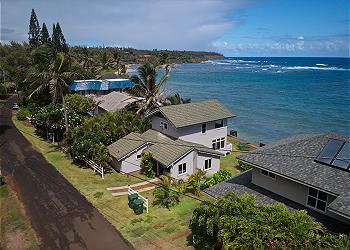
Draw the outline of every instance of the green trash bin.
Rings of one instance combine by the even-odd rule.
[[[128,201],[130,202],[138,198],[138,194],[136,193],[128,195]]]
[[[132,201],[133,211],[134,209],[135,214],[139,214],[143,213],[143,205],[144,201],[141,199],[136,199]]]

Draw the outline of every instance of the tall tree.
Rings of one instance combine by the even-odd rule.
[[[49,44],[51,41],[51,39],[47,28],[45,22],[44,22],[41,29],[41,33],[40,40],[41,44]]]
[[[137,112],[139,113],[149,111],[157,107],[163,101],[165,97],[166,90],[164,86],[166,82],[169,77],[170,70],[170,66],[165,67],[165,73],[157,83],[158,68],[150,63],[146,63],[138,68],[138,75],[131,76],[130,80],[136,84],[131,90],[132,93],[140,97],[145,98],[141,102],[141,107]]]
[[[53,25],[52,40],[52,44],[56,50],[56,51],[61,52],[66,52],[68,47],[67,46],[66,41],[59,23],[57,22],[55,26],[55,24]]]
[[[35,46],[39,45],[40,43],[40,26],[35,12],[33,8],[32,10],[30,20],[28,36],[29,44]]]
[[[51,64],[49,69],[47,72],[33,73],[28,76],[28,81],[33,81],[33,85],[37,88],[29,95],[29,99],[35,94],[43,91],[49,88],[53,103],[57,103],[60,97],[61,98],[64,111],[65,124],[66,134],[68,131],[68,124],[67,109],[65,100],[64,95],[64,90],[68,88],[68,84],[65,82],[69,79],[79,77],[79,74],[74,72],[66,71],[67,69],[64,53],[61,52],[56,55],[55,61]],[[36,85],[39,83],[39,86]]]

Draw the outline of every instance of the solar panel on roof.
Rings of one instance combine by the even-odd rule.
[[[332,165],[336,166],[341,168],[348,169],[350,164],[350,147],[349,142],[346,142],[343,146],[339,153],[337,155],[335,159],[333,160]]]
[[[349,171],[350,165],[350,149],[349,142],[348,142],[341,140],[334,139],[330,139],[315,160],[316,162],[328,165],[347,170]]]

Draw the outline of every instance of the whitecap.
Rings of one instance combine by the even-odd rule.
[[[288,67],[282,67],[282,69],[287,70],[325,70],[342,71],[349,71],[349,69],[334,67],[323,67],[307,66],[290,66]]]
[[[317,66],[329,66],[327,64],[323,64],[319,63],[320,64],[314,64]]]

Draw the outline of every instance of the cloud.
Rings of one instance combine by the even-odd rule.
[[[216,41],[211,44],[217,50],[223,53],[228,54],[239,55],[242,53],[247,53],[259,55],[305,55],[305,53],[310,56],[315,55],[326,55],[331,54],[337,56],[349,56],[349,38],[345,33],[340,35],[328,36],[300,36],[296,37],[286,36],[279,36],[270,37],[270,42],[241,43],[234,43],[226,41]]]
[[[179,49],[205,49],[227,31],[240,25],[239,21],[231,18],[233,14],[249,6],[259,0],[237,0],[233,1],[227,0],[149,0],[145,1],[129,0],[105,0],[99,1],[77,0],[63,0],[59,1],[51,0],[3,0],[2,8],[3,20],[3,26],[17,31],[13,34],[7,34],[5,40],[12,40],[23,41],[27,40],[28,25],[31,8],[35,9],[40,23],[45,22],[49,28],[53,23],[59,21],[67,40],[73,44],[98,45],[112,45],[129,46],[138,48]]]

